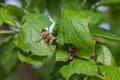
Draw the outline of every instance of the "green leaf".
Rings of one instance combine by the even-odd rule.
[[[9,36],[5,38],[0,40],[0,48],[2,51],[2,48],[13,41],[13,35],[11,36]]]
[[[60,9],[61,5],[60,7],[61,3],[61,0],[46,0],[46,2],[47,8],[50,14],[53,18],[59,17],[60,16],[61,8]]]
[[[13,51],[15,47],[15,45],[11,44],[9,44],[5,47],[8,47],[3,50],[5,51],[0,51],[0,64],[3,65],[13,53]]]
[[[72,62],[69,62],[71,63],[67,65],[62,67],[60,70],[60,71],[64,78],[69,79],[70,77],[71,76],[76,73],[79,74],[85,74],[90,76],[97,75],[97,71],[95,69],[95,62],[91,61],[92,60],[87,61],[78,59],[74,59]]]
[[[114,34],[113,34],[110,32],[106,31],[102,29],[94,29],[96,28],[92,29],[94,28],[90,29],[90,33],[94,36],[106,38],[113,40],[115,40],[120,41],[120,36],[118,36]]]
[[[103,65],[104,66],[99,66],[100,71],[104,77],[104,80],[120,80],[120,68],[116,67]]]
[[[12,42],[13,40],[13,36],[9,36],[11,37],[8,37],[4,39],[3,40],[0,45],[0,64],[3,65],[6,61],[7,63],[7,61],[13,53],[14,48],[15,50],[15,46]]]
[[[99,62],[106,65],[116,65],[115,61],[110,51],[107,47],[103,45],[98,45],[100,46],[96,46],[98,47],[96,51],[98,57],[97,58],[97,62]]]
[[[16,53],[14,51],[13,53],[8,59],[3,66],[7,74],[11,74],[13,70],[14,72],[15,69],[18,65],[18,57]]]
[[[36,1],[32,0],[18,0],[19,2],[20,3],[21,3],[22,8],[28,10],[26,11],[30,11],[30,12],[34,10],[36,7],[37,9],[38,4],[43,0],[34,0]]]
[[[101,13],[96,12],[92,12],[91,17],[92,15],[90,22],[90,24],[96,24],[100,22],[102,14],[101,16]]]
[[[52,79],[50,79],[51,74],[53,75],[53,69],[54,69],[54,67],[56,68],[54,65],[55,65],[55,58],[54,55],[50,55],[49,57],[47,57],[43,64],[40,67],[38,70],[40,72],[38,73],[39,79],[41,79],[41,80],[52,80]],[[53,80],[54,80],[54,79]]]
[[[109,4],[116,4],[120,3],[120,0],[106,0],[101,3],[102,4],[104,5]]]
[[[83,5],[79,3],[81,2],[77,0],[63,0],[65,1],[61,1],[61,9],[64,10],[78,10],[81,6],[79,5]]]
[[[29,0],[19,0],[19,1],[21,4],[22,8],[25,8]]]
[[[26,10],[27,9],[29,11],[33,11],[33,10],[37,5],[38,7],[38,4],[43,0],[35,0],[37,1],[31,0],[27,0]]]
[[[0,26],[1,26],[3,22],[7,22],[12,20],[12,16],[5,10],[6,9],[0,8]]]
[[[22,62],[26,62],[32,64],[42,64],[44,62],[45,58],[45,57],[36,56],[34,55],[35,56],[25,55],[25,53],[22,53],[18,51],[17,54],[18,52],[18,57]]]
[[[57,23],[59,23],[58,28],[58,33],[57,42],[62,43],[70,43],[74,45],[77,49],[78,50],[79,50],[77,54],[80,56],[82,56],[86,57],[90,56],[91,52],[92,54],[94,50],[95,41],[93,40],[92,39],[90,32],[89,34],[88,23],[90,19],[90,14],[85,12],[84,14],[84,12],[80,12],[74,11],[65,10],[62,14],[62,16],[59,22]]]
[[[17,61],[18,61],[17,56],[15,53],[15,48],[16,46],[12,43],[14,38],[13,39],[13,35],[8,37],[5,38],[5,40],[4,38],[0,44],[0,65],[2,65],[2,66],[7,74],[8,74],[12,72],[14,70],[13,67],[15,68]],[[8,75],[5,76],[7,77]]]
[[[56,55],[56,61],[67,61],[68,59],[68,50],[67,46],[63,45],[60,45],[58,49],[58,52],[57,50],[55,57]]]
[[[18,20],[16,21],[21,22],[22,18],[25,14],[25,12],[23,11],[24,10],[14,5],[3,5],[4,8],[8,10],[11,15],[14,16],[15,20]]]
[[[23,21],[25,21],[20,32],[16,38],[15,38],[14,42],[16,45],[18,47],[24,51],[24,52],[28,53],[30,52],[34,55],[45,56],[53,54],[54,50],[55,50],[55,46],[51,45],[49,46],[43,41],[45,40],[42,40],[38,43],[35,42],[38,41],[40,39],[42,39],[41,33],[43,29],[48,27],[52,24],[51,23],[48,18],[47,16],[40,14],[27,14],[23,19]]]
[[[0,75],[1,73],[0,78],[2,80],[4,80],[4,77],[5,79],[7,75],[3,67],[3,66],[0,65]]]
[[[56,61],[67,61],[68,59],[68,52],[66,51],[58,50],[60,51],[56,52]]]

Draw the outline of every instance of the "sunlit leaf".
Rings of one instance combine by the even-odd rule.
[[[90,60],[91,61],[86,61],[78,59],[74,59],[71,63],[70,61],[70,64],[67,65],[62,67],[60,70],[60,71],[64,78],[69,79],[70,77],[71,76],[76,73],[79,74],[85,74],[91,76],[98,74],[97,73],[97,71],[95,69],[95,63],[94,62]]]
[[[110,51],[107,47],[103,45],[99,45],[96,51],[98,57],[97,58],[97,62],[99,62],[106,65],[116,65],[115,61]]]
[[[56,61],[67,61],[68,59],[68,50],[67,46],[63,45],[60,45],[58,51],[56,51]]]
[[[22,24],[22,28],[20,32],[16,38],[15,38],[14,42],[16,45],[18,47],[24,51],[24,52],[28,53],[30,52],[34,55],[45,56],[53,54],[54,50],[55,50],[55,46],[50,45],[50,46],[47,45],[44,40],[41,40],[41,41],[37,43],[35,42],[41,39],[42,39],[41,34],[42,30],[45,28],[50,26],[51,24],[51,23],[48,18],[47,16],[40,14],[29,14],[25,16],[23,20],[24,21],[25,21],[23,25]]]
[[[78,55],[81,56],[81,55],[87,57],[92,53],[93,53],[94,49],[95,41],[93,40],[92,39],[90,32],[89,34],[88,23],[90,19],[90,17],[89,13],[88,13],[73,11],[72,11],[67,10],[63,12],[62,15],[62,16],[59,22],[57,23],[59,23],[58,28],[58,33],[57,42],[62,43],[70,43],[74,45],[79,51],[78,50]]]
[[[67,61],[68,59],[68,52],[67,51],[63,51],[59,50],[56,54],[56,61]]]

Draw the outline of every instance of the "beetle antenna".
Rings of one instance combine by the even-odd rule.
[[[39,42],[44,39],[38,39],[40,40],[36,41],[37,44]]]

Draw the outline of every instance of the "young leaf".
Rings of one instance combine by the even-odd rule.
[[[99,45],[97,50],[96,51],[97,57],[98,55],[97,62],[99,62],[106,65],[116,65],[115,61],[110,51],[107,47],[103,45]]]
[[[12,20],[12,16],[5,10],[6,9],[0,8],[0,26],[1,26],[3,22],[7,22]]]
[[[40,14],[29,14],[27,15],[22,19],[25,21],[20,32],[16,38],[15,38],[14,42],[16,45],[18,47],[24,51],[24,52],[28,53],[30,52],[34,55],[45,56],[53,54],[54,50],[55,50],[55,46],[51,45],[49,46],[43,41],[45,40],[41,40],[41,41],[37,43],[35,42],[41,39],[42,39],[41,33],[43,29],[50,26],[51,24],[51,23],[48,18],[47,16]]]
[[[101,65],[103,66],[99,66],[100,71],[104,77],[104,80],[120,80],[120,75],[119,77],[120,73],[120,68],[111,66]]]
[[[79,74],[85,74],[90,76],[97,75],[97,71],[95,69],[95,63],[92,61],[91,60],[87,61],[82,60],[78,59],[74,59],[71,63],[70,61],[70,64],[67,65],[62,67],[60,70],[60,71],[64,78],[69,79],[70,77],[71,76],[76,73]]]
[[[94,36],[96,36],[106,38],[113,40],[115,40],[120,41],[120,36],[118,36],[109,32],[102,29],[90,29],[90,33]]]
[[[94,50],[95,41],[93,40],[92,39],[90,32],[89,34],[88,23],[90,19],[89,13],[80,12],[74,11],[65,10],[62,14],[62,16],[59,22],[57,23],[59,23],[58,32],[57,42],[62,43],[70,43],[74,45],[80,53],[77,55],[82,56],[80,55],[84,56],[88,56],[86,57],[90,56],[91,52],[92,54]]]

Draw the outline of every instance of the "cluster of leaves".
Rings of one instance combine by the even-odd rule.
[[[119,52],[119,48],[117,48],[119,45],[120,37],[114,34],[116,30],[118,31],[115,33],[119,35],[119,25],[120,27],[119,21],[120,5],[119,7],[120,1],[118,0],[106,0],[102,2],[100,0],[96,0],[91,1],[87,0],[35,0],[37,1],[31,0],[18,0],[21,4],[21,8],[13,5],[8,5],[1,3],[0,14],[0,27],[4,23],[10,25],[10,30],[0,30],[0,34],[9,33],[10,35],[0,41],[0,69],[2,73],[0,73],[0,79],[5,79],[6,75],[8,76],[17,68],[20,61],[30,63],[30,64],[41,65],[44,69],[40,67],[41,72],[43,71],[44,76],[39,79],[60,80],[75,80],[73,79],[80,80],[120,80],[120,68],[118,67],[119,63],[119,57],[118,59]],[[47,11],[54,20],[55,20],[56,24],[51,34],[55,37],[51,45],[46,44],[44,40],[42,40],[38,43],[35,42],[42,38],[41,34],[44,29],[49,27],[53,24],[45,14]],[[111,32],[107,30],[99,29],[99,24],[106,22],[111,26]],[[68,56],[69,52],[67,47],[71,45],[77,49],[75,50],[76,57],[72,56]],[[104,12],[103,13],[97,10],[101,6],[108,6],[108,11]],[[118,17],[114,17],[114,15],[118,15]],[[118,14],[114,12],[119,11]]]

